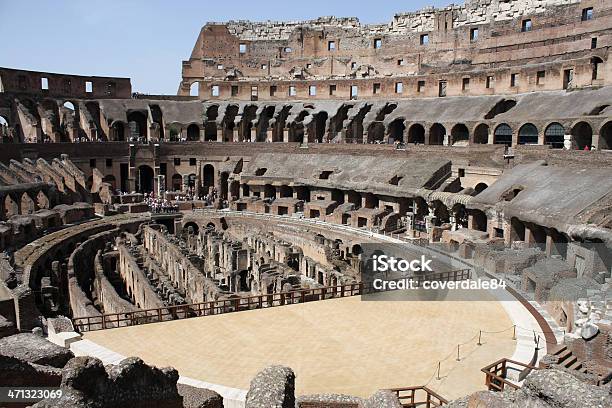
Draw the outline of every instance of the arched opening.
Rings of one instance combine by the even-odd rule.
[[[197,178],[196,174],[192,174],[189,174],[187,180],[187,184],[190,190],[193,191],[196,186]]]
[[[474,209],[475,210],[470,210],[470,214],[472,217],[472,228],[475,230],[486,232],[487,230],[487,219],[486,215],[483,211]]]
[[[4,117],[0,115],[0,126],[8,126],[8,122]]]
[[[191,96],[198,97],[199,95],[199,82],[195,81],[197,82],[193,82],[190,86],[189,95]]]
[[[215,183],[215,171],[214,167],[210,164],[206,164],[203,168],[202,173],[203,186],[204,186],[206,190],[208,187],[213,187]]]
[[[208,107],[206,112],[205,133],[205,141],[217,141],[217,125],[216,120],[218,116],[218,112],[219,106],[217,105],[213,105]]]
[[[135,141],[139,140],[142,141],[146,141],[147,127],[147,119],[146,115],[142,112],[138,111],[133,111],[128,114],[127,117],[130,134],[130,140]]]
[[[425,142],[425,131],[424,127],[420,124],[413,124],[409,129],[407,143],[422,144],[426,143]]]
[[[368,138],[367,136],[368,143],[377,143],[375,142],[382,143],[384,140],[384,125],[380,122],[372,122],[368,128]],[[359,139],[358,137],[353,138],[353,143],[362,143],[363,139]]]
[[[375,195],[371,193],[366,193],[365,196],[365,200],[364,204],[365,208],[377,208],[379,204],[379,198]]]
[[[311,126],[315,127],[314,128],[314,132],[315,140],[319,143],[323,143],[324,139],[326,127],[326,122],[328,118],[328,112],[320,112],[314,116],[314,119]]]
[[[551,124],[545,129],[544,140],[544,145],[549,145],[553,148],[564,148],[564,141],[565,131],[564,127],[560,124],[555,122]]]
[[[235,200],[239,198],[240,194],[240,184],[237,180],[233,180],[230,184],[229,191],[230,197],[228,197],[232,200]]]
[[[33,214],[36,210],[36,206],[34,200],[30,197],[28,193],[23,193],[21,199],[21,214],[25,215],[29,214]]]
[[[474,189],[474,196],[479,194],[487,188],[488,188],[488,185],[485,183],[481,182],[476,185]]]
[[[438,200],[434,200],[432,203],[434,210],[434,214],[436,218],[436,225],[440,226],[439,225],[447,223],[450,221],[450,215],[448,207],[442,202]]]
[[[584,122],[579,122],[572,128],[571,133],[573,137],[573,143],[575,147],[579,150],[589,150],[592,145],[592,128],[588,123]]]
[[[603,61],[601,58],[597,57],[592,57],[591,60],[592,80],[595,80],[600,79],[600,75],[599,68]]]
[[[37,195],[36,203],[38,208],[41,209],[49,209],[50,207],[50,203],[48,198],[43,191],[40,191]]]
[[[599,149],[608,150],[612,150],[612,122],[607,122],[601,129],[600,133],[599,148]]]
[[[264,187],[264,197],[267,198],[275,198],[276,194],[276,188],[273,186],[269,184],[266,184]]]
[[[165,136],[164,133],[164,129],[163,114],[161,109],[159,105],[148,105],[151,113],[151,118],[152,122],[159,130],[159,134],[158,136],[160,140],[164,140]]]
[[[538,130],[536,126],[530,123],[526,123],[519,129],[518,140],[518,144],[538,144]]]
[[[85,187],[87,191],[91,191],[93,187],[93,176],[89,176],[86,181],[85,186]]]
[[[193,222],[188,222],[184,224],[183,229],[185,232],[197,235],[199,231],[199,227],[197,223]]]
[[[389,139],[389,143],[393,143],[397,142],[404,143],[404,136],[405,126],[403,118],[399,118],[392,121],[389,125],[388,129]]]
[[[429,144],[432,145],[442,145],[444,142],[444,138],[446,134],[446,129],[441,124],[437,123],[436,123],[431,126],[430,131],[430,137]]]
[[[125,128],[123,123],[118,121],[113,123],[112,128],[112,140],[119,141],[124,141],[125,139]]]
[[[459,123],[454,126],[451,130],[451,145],[456,146],[467,146],[469,143],[469,131],[466,125]]]
[[[475,144],[486,144],[488,143],[489,133],[489,126],[485,124],[480,124],[474,129],[473,142]]]
[[[504,123],[497,126],[494,132],[494,144],[503,144],[507,146],[512,146],[512,130],[510,126]]]
[[[103,177],[102,182],[110,184],[113,191],[116,189],[116,179],[114,175],[107,175]]]
[[[293,195],[292,189],[291,187],[286,185],[283,185],[279,187],[280,198],[291,198]]]
[[[181,191],[182,189],[182,176],[179,174],[174,174],[171,179],[171,183],[172,191]]]
[[[355,208],[356,209],[360,208],[362,203],[361,195],[355,191],[350,189],[347,193],[347,202],[353,204]]]
[[[144,193],[149,193],[153,191],[154,183],[154,173],[153,169],[149,166],[145,165],[141,165],[138,169],[137,186],[137,192]]]
[[[525,227],[524,223],[516,218],[512,218],[511,221],[511,240],[512,242],[517,241],[525,241]]]
[[[187,140],[190,141],[198,141],[200,138],[200,129],[198,125],[196,124],[192,124],[187,127]]]
[[[19,215],[19,204],[9,195],[8,194],[5,198],[4,205],[5,214],[6,218],[9,218],[15,215]]]
[[[73,103],[69,101],[65,101],[67,102],[64,102],[63,107],[69,110],[74,111],[75,111],[75,107]]]

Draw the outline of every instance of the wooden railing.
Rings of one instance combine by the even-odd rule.
[[[399,400],[403,407],[410,408],[414,408],[421,407],[425,408],[440,407],[449,403],[447,400],[432,390],[424,386],[414,386],[416,387],[397,388],[389,389],[397,395]]]
[[[503,358],[481,369],[486,375],[485,384],[490,391],[504,391],[505,387],[508,386],[514,389],[519,389],[520,386],[511,382],[507,378],[507,374],[509,366],[510,365],[521,367],[521,371],[529,370],[529,371],[539,369],[532,365],[519,362],[511,359]],[[510,367],[516,369],[518,367]]]
[[[370,284],[358,283],[351,284],[299,290],[272,294],[248,296],[190,304],[171,306],[161,308],[147,309],[130,312],[105,314],[94,316],[77,317],[72,319],[76,331],[82,332],[160,322],[172,320],[213,315],[294,304],[366,294],[376,292]],[[467,269],[427,274],[414,278],[419,284],[426,280],[433,281],[465,280],[469,279],[471,271]]]

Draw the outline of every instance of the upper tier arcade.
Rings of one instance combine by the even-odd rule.
[[[612,9],[609,2],[601,0],[485,0],[439,9],[429,8],[417,12],[397,14],[388,24],[362,25],[357,18],[322,17],[315,20],[294,22],[268,22],[232,21],[225,23],[208,22],[200,31],[190,58],[183,63],[178,95],[197,95],[202,99],[280,100],[293,99],[356,99],[390,97],[420,97],[514,93],[603,85],[609,83],[610,75],[605,75],[612,22]]]

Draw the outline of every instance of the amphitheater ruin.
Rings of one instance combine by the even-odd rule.
[[[0,377],[0,387],[52,387],[63,391],[62,397],[34,401],[34,407],[289,407],[312,408],[403,407],[525,407],[560,408],[612,406],[612,67],[612,3],[607,0],[467,0],[464,4],[395,14],[387,24],[363,24],[356,18],[323,17],[308,21],[276,22],[235,21],[206,23],[198,34],[190,57],[182,62],[182,75],[176,95],[150,95],[133,91],[130,78],[84,76],[0,68]],[[502,281],[504,288],[466,296],[442,291],[403,302],[397,291],[372,292],[370,277],[373,253],[395,252],[406,258],[430,257],[434,272],[405,275],[419,282]],[[25,407],[30,403],[0,400],[0,406]]]

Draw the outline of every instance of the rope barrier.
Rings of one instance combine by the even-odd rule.
[[[451,356],[456,356],[455,361],[458,362],[462,361],[461,356],[461,347],[471,343],[475,338],[479,339],[475,345],[480,346],[482,345],[482,334],[498,334],[513,330],[513,335],[512,339],[516,341],[516,329],[520,329],[534,334],[534,343],[536,347],[539,347],[540,341],[543,340],[548,344],[555,344],[557,343],[547,342],[545,338],[539,335],[546,333],[543,331],[528,329],[517,325],[513,325],[501,330],[495,331],[479,330],[478,334],[475,335],[466,341],[461,343],[457,343],[456,348],[445,357],[437,362],[434,372],[424,386],[428,386],[435,377],[437,381],[443,381],[438,385],[440,386],[444,383],[444,379],[458,367],[458,365],[456,365],[449,370],[446,376],[442,377],[441,374],[441,363],[447,361]],[[467,353],[463,358],[467,357],[472,353]],[[549,331],[553,333],[555,331]]]

